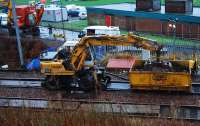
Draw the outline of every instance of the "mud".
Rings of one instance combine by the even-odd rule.
[[[19,56],[17,48],[17,44],[16,37],[11,37],[5,34],[0,34],[0,66],[7,64],[9,67],[9,69],[18,69],[21,67],[20,64]],[[57,47],[62,44],[59,42],[52,41],[48,40],[44,40],[37,38],[31,38],[27,37],[21,39],[23,56],[25,64],[26,64],[31,60],[34,58],[38,57],[42,51],[46,50],[49,47]]]

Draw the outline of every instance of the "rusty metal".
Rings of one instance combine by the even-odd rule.
[[[132,58],[127,59],[129,58],[125,59],[127,58],[116,59],[118,58],[112,58],[108,60],[108,63],[106,67],[109,69],[128,69],[128,70],[132,68],[132,67],[135,62],[135,58],[134,57]]]

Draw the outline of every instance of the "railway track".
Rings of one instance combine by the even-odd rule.
[[[26,94],[23,92],[28,92],[26,93],[29,97],[30,92],[34,92],[34,94],[38,94],[51,95],[52,92],[50,92],[42,88],[41,87],[41,82],[45,79],[41,76],[37,76],[39,75],[33,76],[33,74],[31,72],[29,76],[27,72],[22,71],[18,73],[18,71],[17,70],[13,77],[13,71],[11,72],[4,72],[1,74],[5,75],[3,76],[2,77],[0,73],[0,94],[3,96],[9,92],[12,94],[18,95],[19,97],[19,93],[18,93],[20,90],[20,94]],[[112,80],[112,84],[108,87],[107,91],[103,91],[103,93],[113,94],[118,93],[135,95],[131,97],[133,97],[136,95],[141,94],[148,95],[153,97],[160,96],[167,96],[171,97],[171,95],[177,96],[178,97],[187,96],[192,98],[193,97],[199,97],[200,91],[200,83],[193,83],[193,93],[188,93],[180,92],[182,93],[170,92],[164,92],[156,91],[158,92],[152,91],[133,91],[130,87],[127,80],[121,79],[120,81],[116,80]],[[8,74],[12,76],[7,76]],[[58,91],[53,91],[56,92]],[[9,96],[11,95],[6,95]],[[188,100],[190,99],[189,97]]]
[[[198,104],[195,104],[200,100],[199,95],[200,87],[199,83],[194,83],[193,85],[195,88],[196,93],[190,94],[178,94],[161,93],[158,97],[159,91],[158,93],[152,92],[133,92],[130,88],[128,83],[123,81],[117,82],[118,81],[113,81],[110,87],[108,87],[107,91],[104,91],[96,98],[92,96],[94,94],[87,94],[83,96],[83,93],[77,94],[70,94],[69,96],[65,96],[65,91],[54,91],[52,92],[41,88],[41,83],[44,78],[15,78],[11,79],[7,78],[0,78],[0,108],[9,107],[13,107],[17,108],[24,107],[38,109],[52,109],[61,110],[61,109],[73,111],[82,110],[86,111],[93,110],[100,112],[111,112],[117,114],[125,114],[131,116],[153,117],[182,119],[199,121],[200,119],[199,115],[182,115],[180,114],[186,112],[191,113],[195,111],[195,113],[199,113],[200,109]],[[173,106],[172,102],[172,98],[176,102],[178,102],[173,105],[176,107],[176,111],[180,113],[177,117],[173,117],[170,113]],[[190,101],[188,102],[192,104],[185,104],[185,101]],[[150,98],[156,98],[153,100]],[[195,103],[191,103],[192,100]]]
[[[0,80],[0,96],[3,97],[15,97],[24,98],[49,99],[55,100],[58,99],[62,100],[79,99],[88,99],[92,101],[96,100],[99,101],[105,100],[110,101],[130,102],[135,103],[150,103],[165,104],[169,104],[173,102],[175,104],[182,104],[195,105],[199,104],[200,97],[199,93],[192,93],[194,94],[182,92],[174,92],[152,91],[141,91],[133,90],[130,88],[128,83],[124,83],[120,82],[120,83],[113,82],[108,88],[108,89],[97,94],[94,94],[94,92],[89,93],[81,92],[74,92],[68,93],[66,94],[65,90],[53,91],[46,90],[46,89],[41,87],[41,81],[40,79],[36,80],[36,79],[32,80],[32,78],[26,78],[28,79],[20,80]],[[196,84],[194,84],[196,88],[194,89],[198,92],[199,90],[199,86],[196,82]],[[15,83],[18,82],[18,84]],[[5,81],[6,83],[3,82]]]
[[[44,79],[45,78],[11,78],[13,79],[7,78],[1,78],[0,76],[0,87],[13,88],[42,88],[41,85],[41,84]],[[119,90],[126,91],[130,91],[132,90],[130,86],[128,81],[122,81],[124,80],[116,81],[118,80],[113,80],[110,85],[107,89],[107,91],[121,91]],[[190,94],[195,95],[200,95],[200,83],[193,83],[192,86],[192,93]],[[191,93],[187,93],[185,94],[189,94]]]

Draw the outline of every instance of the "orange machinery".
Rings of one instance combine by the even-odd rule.
[[[20,29],[25,33],[32,33],[32,35],[39,35],[39,27],[38,27],[42,17],[44,10],[44,5],[39,3],[32,3],[34,4],[26,5],[18,5],[14,8],[16,8],[17,22]],[[10,0],[8,3],[8,30],[10,35],[14,35],[15,31],[14,26],[12,12],[12,3]]]

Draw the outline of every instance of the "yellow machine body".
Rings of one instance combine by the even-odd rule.
[[[133,89],[151,90],[165,90],[186,91],[190,91],[192,84],[191,78],[189,73],[181,72],[158,72],[140,71],[131,71],[129,74],[129,78],[130,84]]]
[[[62,62],[60,61],[54,62],[56,61],[43,61],[41,64],[41,73],[45,75],[66,75],[73,76],[75,72],[71,70],[66,70],[62,64]]]
[[[144,67],[145,60],[136,60],[135,64],[132,69],[129,73],[128,77],[132,88],[138,90],[161,90],[180,91],[184,91],[189,92],[191,91],[192,83],[191,75],[190,71],[195,67],[195,61],[191,60],[185,60],[169,61],[169,62],[178,67],[184,68],[180,70],[182,71],[175,70],[169,71],[148,71],[144,69],[135,69],[138,67]],[[184,69],[188,71],[186,71],[182,70]]]

